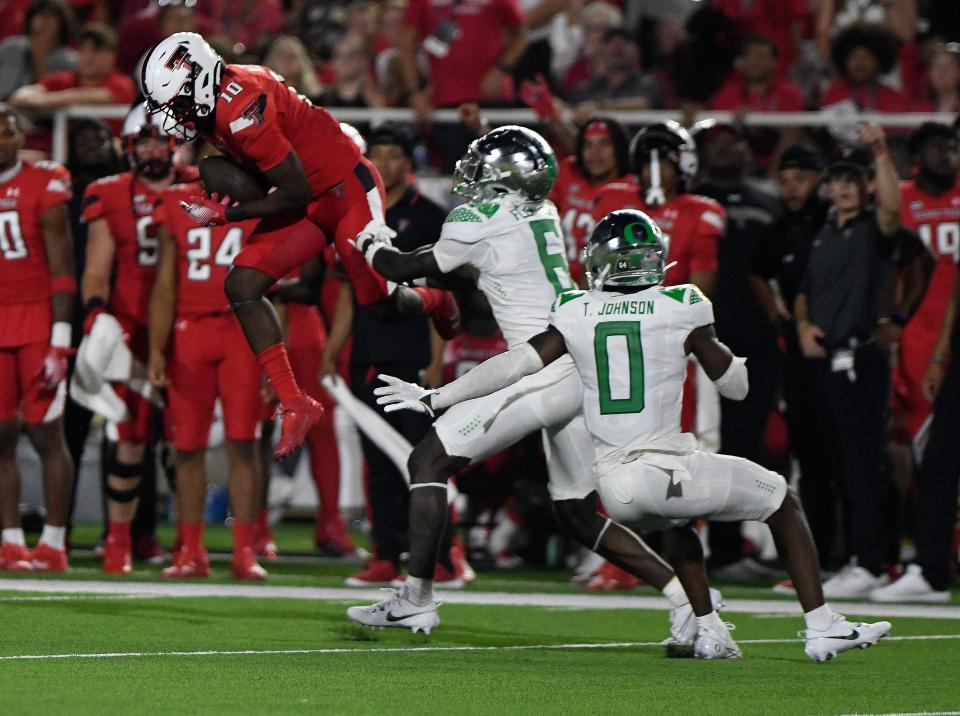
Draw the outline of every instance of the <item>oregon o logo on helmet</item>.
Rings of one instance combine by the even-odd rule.
[[[624,231],[624,237],[629,244],[637,245],[648,242],[650,238],[645,225],[641,222],[633,222],[625,226]],[[644,230],[644,234],[642,239],[636,236],[634,227],[641,226]]]

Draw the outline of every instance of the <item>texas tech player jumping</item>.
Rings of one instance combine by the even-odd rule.
[[[628,174],[629,155],[628,142],[625,131],[617,121],[604,118],[596,118],[582,126],[576,136],[575,154],[561,160],[557,181],[549,197],[556,205],[561,219],[571,276],[578,285],[585,286],[585,279],[582,262],[582,253],[585,243],[594,225],[593,208],[599,191],[605,186],[613,182],[636,186],[635,179]]]
[[[250,343],[280,400],[283,417],[282,435],[274,454],[283,457],[299,445],[322,412],[321,405],[302,392],[293,375],[282,339],[282,329],[273,308],[264,296],[272,284],[322,250],[331,237],[361,305],[381,303],[390,298],[392,310],[433,315],[440,332],[451,336],[458,316],[451,296],[433,289],[390,289],[384,279],[371,270],[352,244],[359,235],[389,237],[394,233],[384,223],[384,188],[376,170],[327,112],[286,86],[281,77],[261,66],[228,65],[197,33],[175,33],[148,52],[142,64],[141,85],[151,109],[163,117],[165,130],[189,140],[200,134],[235,159],[256,168],[275,190],[260,199],[232,206],[227,202],[198,196],[183,206],[199,225],[216,225],[264,216],[227,278],[225,291]]]
[[[950,127],[932,122],[922,124],[909,138],[909,149],[916,167],[916,177],[901,185],[901,215],[903,224],[917,234],[937,261],[921,305],[907,323],[906,316],[894,314],[890,321],[904,326],[899,343],[898,379],[900,404],[910,440],[914,441],[931,414],[932,404],[923,396],[921,380],[929,364],[940,329],[945,308],[953,290],[960,253],[960,185],[957,180],[958,160],[958,144],[956,135]]]
[[[64,439],[62,415],[65,401],[67,361],[70,354],[72,306],[76,287],[66,204],[71,194],[70,176],[64,168],[52,163],[18,161],[18,153],[25,139],[17,117],[8,107],[0,104],[0,521],[3,527],[0,567],[9,570],[65,571],[68,567],[65,537],[71,494],[73,469]],[[19,517],[20,480],[15,453],[21,425],[41,458],[47,516],[40,541],[31,553],[27,550]]]
[[[154,215],[160,231],[157,275],[150,301],[150,355],[147,373],[153,385],[166,388],[172,437],[176,450],[178,528],[181,542],[172,566],[162,571],[165,577],[200,577],[209,575],[209,563],[202,539],[203,515],[206,493],[205,457],[215,402],[219,397],[223,410],[229,466],[230,501],[235,519],[233,527],[234,547],[231,572],[236,579],[263,580],[268,574],[256,561],[253,546],[254,526],[258,508],[256,439],[262,406],[261,392],[262,372],[223,293],[223,284],[233,259],[257,223],[252,221],[215,227],[198,227],[179,207],[179,202],[201,193],[200,185],[176,185],[163,193]]]
[[[83,218],[89,225],[86,260],[81,289],[86,311],[84,330],[88,334],[98,315],[109,310],[117,319],[124,331],[124,339],[136,359],[146,364],[148,356],[148,303],[157,261],[157,243],[153,218],[154,206],[160,192],[176,181],[188,181],[196,176],[194,169],[175,169],[173,163],[174,140],[163,135],[156,126],[148,122],[143,108],[136,108],[126,120],[123,137],[133,170],[99,180],[89,185],[84,195]],[[103,567],[106,573],[124,573],[130,570],[131,548],[130,523],[136,511],[147,442],[150,436],[151,403],[126,386],[117,384],[113,387],[127,405],[130,419],[115,426],[118,443],[115,456],[108,468],[106,487],[108,528]],[[111,289],[111,274],[115,279]]]

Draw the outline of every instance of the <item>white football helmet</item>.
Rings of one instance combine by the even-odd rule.
[[[196,120],[213,115],[224,64],[222,59],[199,34],[182,32],[172,34],[149,51],[142,60],[140,82],[150,113],[163,115],[162,128],[166,134],[190,141],[197,136]]]

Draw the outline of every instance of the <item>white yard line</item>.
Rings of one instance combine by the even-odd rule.
[[[662,646],[659,641],[642,642],[576,643],[491,646],[449,646],[342,648],[247,650],[214,650],[146,652],[110,652],[10,655],[0,656],[0,661],[23,661],[81,659],[101,659],[159,657],[255,656],[277,655],[354,654],[468,652],[555,650],[581,650],[624,649]],[[927,635],[886,637],[883,641],[959,640],[960,634],[954,635]],[[741,645],[797,644],[803,641],[799,639],[757,639],[737,641]]]
[[[270,598],[366,602],[379,599],[380,591],[366,588],[332,588],[235,584],[214,584],[199,582],[164,582],[78,581],[27,578],[23,579],[0,579],[0,591],[37,592],[44,594],[87,595],[136,595],[160,597],[225,597]],[[540,593],[520,593],[440,590],[441,602],[448,604],[495,606],[524,606],[589,609],[668,609],[668,602],[660,596]],[[910,617],[960,620],[960,605],[924,605],[880,604],[856,602],[831,602],[838,611],[859,616]],[[784,615],[800,615],[800,607],[796,602],[779,600],[730,599],[722,611],[729,613]]]

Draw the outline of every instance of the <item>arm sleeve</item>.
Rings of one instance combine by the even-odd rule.
[[[485,361],[456,380],[440,388],[431,399],[431,406],[437,411],[467,400],[488,395],[513,384],[525,376],[534,373],[543,368],[543,362],[536,350],[530,343],[525,343]]]
[[[233,100],[239,108],[229,119],[226,129],[231,142],[246,156],[252,160],[260,171],[268,171],[276,166],[294,149],[280,128],[275,105],[265,93],[250,93],[239,96]]]
[[[694,241],[692,246],[691,261],[690,265],[691,271],[716,271],[718,266],[717,255],[719,241],[725,233],[725,213],[720,205],[703,210],[698,220]]]

